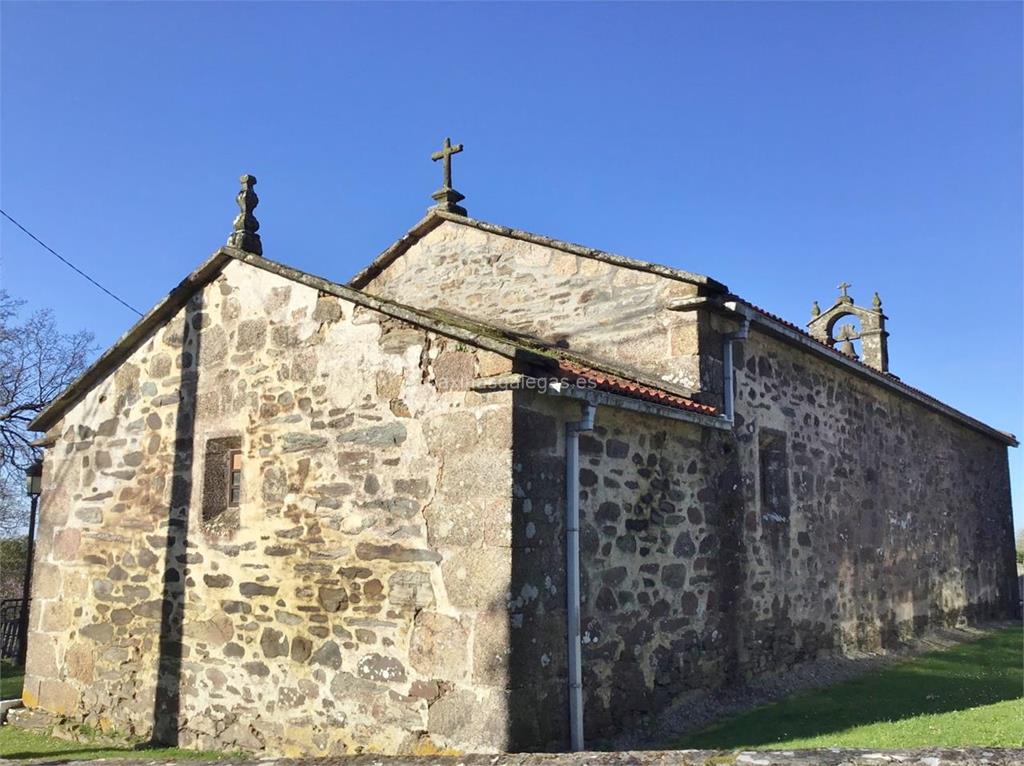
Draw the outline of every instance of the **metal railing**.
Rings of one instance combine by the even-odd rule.
[[[22,599],[5,599],[0,602],[0,658],[16,658],[20,656],[20,642],[23,635],[22,625],[28,618],[28,604]]]

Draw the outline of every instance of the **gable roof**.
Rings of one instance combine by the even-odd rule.
[[[516,335],[482,323],[438,312],[425,312],[387,299],[383,299],[230,246],[222,246],[184,279],[122,336],[52,402],[33,419],[28,428],[33,431],[45,431],[136,350],[139,344],[178,312],[194,293],[214,279],[231,260],[237,260],[275,274],[281,277],[421,327],[509,357],[518,358],[553,372],[575,369],[580,376],[595,380],[595,386],[612,393],[645,400],[700,415],[714,417],[718,411],[654,382],[636,380],[633,376],[623,376],[604,365],[548,347],[538,340]]]
[[[709,293],[728,293],[728,288],[710,277],[650,262],[642,261],[585,246],[438,210],[432,210],[398,240],[378,255],[372,262],[353,277],[348,283],[350,287],[361,289],[424,237],[446,221],[453,222],[495,235],[552,248],[577,256],[601,261],[629,269],[652,273],[666,278],[698,285]]]

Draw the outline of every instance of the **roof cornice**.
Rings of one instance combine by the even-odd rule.
[[[723,294],[728,292],[728,287],[707,276],[648,262],[529,232],[454,214],[446,211],[432,210],[402,237],[378,255],[372,262],[353,277],[348,283],[350,287],[360,289],[364,287],[421,239],[446,221],[470,227],[488,233],[558,250],[569,254],[601,261],[624,268],[655,274],[665,278],[697,285],[710,293]]]
[[[159,302],[130,328],[104,353],[28,424],[29,431],[46,431],[60,419],[64,412],[76,403],[115,367],[126,359],[147,336],[183,307],[196,290],[214,278],[231,259],[230,248],[224,247],[215,252],[176,286]]]
[[[933,411],[947,416],[976,431],[992,438],[1008,446],[1016,447],[1020,444],[1013,434],[996,429],[946,404],[922,391],[903,382],[894,376],[881,372],[822,343],[797,327],[739,298],[725,301],[723,306],[747,317],[755,327],[791,344],[818,355],[860,377],[868,380],[904,397],[908,398]]]

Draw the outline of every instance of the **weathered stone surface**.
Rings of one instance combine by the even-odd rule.
[[[342,658],[340,650],[336,642],[332,641],[324,642],[312,655],[310,659],[310,663],[336,669],[341,667]]]
[[[425,562],[439,562],[442,558],[437,552],[427,549],[415,549],[396,544],[388,544],[384,545],[368,543],[359,543],[356,548],[357,557],[364,560],[374,560],[381,559],[396,563]]]
[[[400,421],[384,425],[362,428],[344,432],[337,437],[338,442],[344,444],[350,444],[374,447],[400,446],[406,439],[406,428]]]
[[[341,587],[321,586],[318,590],[318,601],[323,608],[328,612],[336,612],[347,607],[349,602],[347,591]]]
[[[233,580],[231,576],[226,574],[204,574],[203,579],[206,585],[210,587],[219,589],[229,587],[233,584]]]
[[[264,656],[268,658],[273,658],[287,655],[289,650],[289,639],[281,632],[273,628],[268,627],[263,630],[260,640],[260,646]]]
[[[247,597],[264,596],[275,596],[279,590],[278,586],[271,586],[253,582],[242,582],[239,587],[239,591],[242,595]]]
[[[260,348],[266,343],[267,328],[265,320],[259,319],[251,319],[240,322],[238,326],[236,347],[238,351],[252,351]]]
[[[402,663],[395,658],[382,655],[376,653],[372,653],[360,659],[357,665],[357,671],[359,676],[366,679],[383,683],[404,682],[406,678],[406,670]]]
[[[439,391],[453,391],[467,390],[475,377],[475,362],[474,355],[467,351],[452,351],[441,354],[434,362],[433,368],[436,384]]]
[[[307,638],[303,636],[295,636],[291,642],[291,651],[290,655],[292,660],[298,663],[302,663],[309,659],[312,653],[312,642]]]
[[[414,608],[418,610],[432,606],[435,600],[429,573],[420,571],[400,571],[391,575],[388,580],[388,600],[394,606]]]
[[[469,629],[456,618],[434,612],[422,611],[416,616],[410,647],[410,665],[428,678],[447,678],[458,679],[468,672]]]
[[[283,435],[282,444],[282,451],[286,453],[291,452],[320,449],[326,446],[328,442],[327,437],[315,434],[303,433],[288,433]]]
[[[195,622],[189,626],[189,632],[197,643],[203,643],[213,647],[224,645],[233,636],[233,624],[228,615],[223,613],[214,615],[209,619]]]
[[[108,623],[96,623],[82,627],[80,631],[81,635],[94,641],[101,644],[105,644],[111,641],[113,634],[113,626]]]
[[[491,740],[494,731],[505,725],[507,718],[507,709],[504,694],[484,691],[480,696],[468,691],[459,691],[444,696],[429,707],[429,730],[446,737],[463,739],[480,747]]]

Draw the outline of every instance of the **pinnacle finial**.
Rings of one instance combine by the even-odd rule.
[[[241,189],[235,198],[240,211],[233,223],[233,231],[226,244],[256,255],[262,255],[262,246],[261,239],[258,233],[259,223],[254,214],[254,210],[258,204],[259,200],[253,188],[258,180],[248,173],[240,177]]]
[[[811,310],[812,318],[817,318],[821,313],[821,309],[819,305],[818,301],[814,300],[812,304]]]
[[[873,307],[876,311],[880,311],[882,308],[882,301],[877,291],[875,291],[873,296],[872,303]]]
[[[436,202],[432,209],[437,210],[442,210],[464,216],[468,215],[466,209],[457,204],[465,199],[464,195],[455,190],[452,185],[451,159],[453,155],[462,152],[464,148],[462,144],[452,145],[450,137],[446,137],[441,150],[433,153],[430,158],[434,161],[443,160],[443,182],[442,187],[431,195]]]

